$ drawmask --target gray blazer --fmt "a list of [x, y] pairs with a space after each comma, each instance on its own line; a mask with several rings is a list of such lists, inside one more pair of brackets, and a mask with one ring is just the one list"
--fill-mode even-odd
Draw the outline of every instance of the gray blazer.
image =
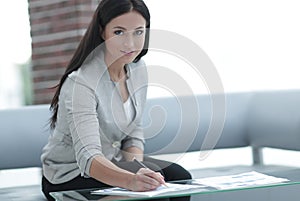
[[128, 78], [126, 82], [129, 93], [129, 98], [131, 98], [135, 109], [135, 116], [132, 122], [128, 123], [123, 106], [123, 102], [118, 88], [118, 84], [111, 81], [104, 59], [104, 54], [100, 49], [96, 49], [86, 60], [82, 66], [76, 71], [70, 74], [64, 83], [61, 90], [59, 98], [59, 106], [56, 126], [52, 134], [49, 138], [48, 144], [44, 148], [41, 158], [43, 165], [43, 175], [51, 182], [56, 184], [68, 181], [79, 175], [89, 177], [89, 171], [92, 159], [97, 155], [105, 156], [109, 160], [113, 159], [118, 161], [122, 159], [122, 155], [120, 150], [133, 146], [144, 149], [143, 131], [141, 125], [141, 119], [146, 100], [147, 88], [147, 72], [146, 67], [143, 61], [126, 65], [127, 74]]

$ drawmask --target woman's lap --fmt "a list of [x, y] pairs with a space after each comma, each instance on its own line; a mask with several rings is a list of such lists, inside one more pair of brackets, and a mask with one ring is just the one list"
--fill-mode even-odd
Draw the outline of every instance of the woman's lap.
[[[107, 187], [108, 185], [98, 181], [92, 178], [84, 178], [79, 175], [75, 178], [67, 182], [60, 184], [52, 184], [43, 176], [42, 183], [42, 189], [48, 200], [55, 200], [49, 196], [49, 192], [69, 190], [85, 189], [92, 188], [96, 188]], [[154, 171], [159, 172], [164, 176], [166, 181], [183, 180], [190, 179], [191, 177], [190, 173], [183, 168], [177, 164], [162, 160], [155, 159], [150, 157], [145, 157], [143, 163], [150, 169]], [[119, 162], [114, 162], [117, 166], [127, 170], [131, 172], [136, 173], [140, 169], [139, 165], [133, 162], [128, 162], [123, 161]]]

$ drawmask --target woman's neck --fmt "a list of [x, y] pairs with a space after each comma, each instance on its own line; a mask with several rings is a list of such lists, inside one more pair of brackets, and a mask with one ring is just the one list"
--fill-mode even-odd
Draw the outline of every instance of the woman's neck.
[[126, 76], [125, 67], [124, 69], [125, 64], [120, 62], [117, 60], [112, 61], [112, 59], [107, 55], [106, 54], [104, 59], [107, 66], [110, 77], [112, 81], [117, 82], [118, 82], [126, 77]]
[[122, 67], [117, 66], [119, 67], [117, 67], [109, 66], [108, 69], [109, 74], [112, 81], [117, 82], [121, 81], [122, 80], [126, 77], [126, 74], [124, 66]]

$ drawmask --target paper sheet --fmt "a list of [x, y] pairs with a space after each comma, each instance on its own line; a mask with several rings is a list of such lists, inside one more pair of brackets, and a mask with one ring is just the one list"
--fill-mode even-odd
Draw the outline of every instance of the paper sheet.
[[209, 189], [217, 189], [222, 190], [231, 189], [235, 189], [247, 187], [259, 186], [277, 183], [280, 183], [289, 181], [288, 179], [271, 176], [253, 171], [239, 174], [224, 176], [209, 177], [205, 178], [197, 179], [192, 180], [192, 184], [183, 184], [167, 183], [168, 187], [162, 186], [158, 187], [156, 190], [144, 192], [136, 192], [117, 187], [110, 188], [97, 190], [91, 192], [92, 194], [107, 195], [129, 196], [138, 197], [151, 197], [161, 195], [178, 195], [186, 193], [197, 192], [209, 191]]
[[289, 181], [288, 179], [271, 176], [253, 171], [249, 172], [234, 175], [224, 176], [211, 177], [199, 179], [194, 180], [193, 183], [196, 184], [200, 184], [205, 185], [219, 189], [223, 190], [224, 189], [230, 189], [246, 187], [258, 186], [284, 182]]
[[152, 197], [157, 195], [172, 194], [179, 194], [190, 190], [197, 189], [200, 191], [203, 189], [203, 191], [207, 190], [201, 185], [194, 185], [182, 184], [166, 183], [167, 187], [162, 185], [155, 190], [151, 191], [141, 192], [136, 192], [117, 187], [105, 189], [97, 190], [91, 192], [92, 194], [107, 195], [119, 195], [124, 196], [143, 197]]

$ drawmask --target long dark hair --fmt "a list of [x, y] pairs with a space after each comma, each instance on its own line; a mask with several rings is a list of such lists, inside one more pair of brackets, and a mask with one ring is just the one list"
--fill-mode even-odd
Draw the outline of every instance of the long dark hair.
[[134, 10], [138, 12], [145, 18], [146, 22], [146, 30], [145, 41], [143, 49], [133, 62], [139, 61], [148, 51], [149, 38], [150, 20], [150, 14], [148, 9], [143, 0], [102, 0], [99, 4], [94, 14], [91, 22], [68, 65], [65, 72], [61, 78], [59, 83], [56, 87], [57, 89], [51, 102], [50, 109], [52, 112], [52, 116], [50, 120], [50, 125], [51, 129], [54, 129], [56, 124], [57, 119], [59, 95], [63, 84], [66, 79], [70, 73], [79, 69], [89, 54], [99, 45], [104, 42], [101, 35], [105, 28], [108, 23], [113, 19], [121, 15], [129, 12]]

